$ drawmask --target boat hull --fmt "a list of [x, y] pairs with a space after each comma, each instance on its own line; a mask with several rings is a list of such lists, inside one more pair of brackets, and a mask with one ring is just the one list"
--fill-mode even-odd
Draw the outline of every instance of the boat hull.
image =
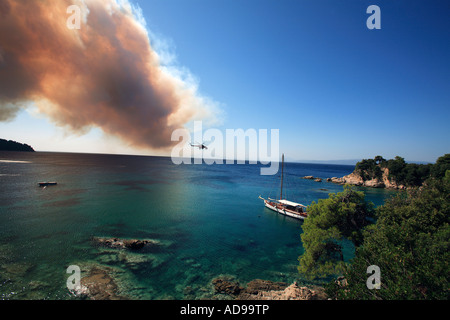
[[40, 187], [53, 186], [58, 184], [55, 182], [40, 182], [39, 185]]
[[282, 207], [276, 206], [276, 204], [267, 200], [264, 200], [265, 206], [273, 211], [274, 211], [280, 214], [288, 216], [296, 219], [303, 220], [307, 217], [306, 216], [299, 213], [293, 212]]

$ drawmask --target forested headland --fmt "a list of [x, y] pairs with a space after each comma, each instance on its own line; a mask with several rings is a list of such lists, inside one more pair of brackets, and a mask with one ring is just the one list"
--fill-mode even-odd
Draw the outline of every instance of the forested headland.
[[417, 187], [422, 186], [427, 179], [435, 177], [443, 177], [447, 168], [450, 166], [450, 153], [438, 158], [435, 164], [427, 164], [407, 163], [404, 158], [397, 156], [393, 159], [386, 160], [381, 156], [377, 156], [373, 159], [364, 159], [356, 164], [354, 171], [349, 175], [339, 178], [334, 177], [326, 180], [328, 181], [343, 184], [348, 184], [360, 186], [383, 188], [402, 189]]
[[15, 141], [10, 140], [0, 139], [0, 151], [18, 151], [33, 152], [35, 151], [32, 147], [27, 144], [23, 144]]
[[425, 164], [407, 163], [404, 158], [397, 156], [393, 159], [387, 160], [380, 156], [378, 156], [373, 159], [364, 159], [356, 164], [355, 171], [359, 173], [363, 180], [369, 180], [377, 178], [380, 180], [382, 179], [383, 169], [387, 168], [388, 175], [388, 179], [398, 185], [403, 185], [411, 187], [421, 186], [429, 177], [438, 177], [442, 178], [450, 165], [450, 153], [438, 158], [435, 164]]

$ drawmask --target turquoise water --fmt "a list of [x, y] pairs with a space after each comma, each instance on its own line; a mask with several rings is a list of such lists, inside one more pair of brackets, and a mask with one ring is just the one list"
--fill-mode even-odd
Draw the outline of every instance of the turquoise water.
[[[73, 299], [66, 287], [68, 265], [80, 265], [82, 272], [97, 265], [109, 267], [118, 285], [118, 293], [132, 299], [198, 299], [211, 297], [211, 281], [218, 276], [227, 275], [244, 284], [254, 279], [290, 282], [301, 278], [297, 271], [298, 257], [302, 252], [301, 240], [302, 222], [265, 209], [258, 195], [278, 197], [279, 180], [278, 176], [260, 176], [260, 165], [206, 165], [174, 165], [170, 158], [133, 156], [56, 153], [30, 153], [0, 152], [0, 297], [4, 299]], [[298, 178], [307, 175], [325, 178], [345, 175], [353, 171], [353, 166], [287, 163], [285, 168], [287, 197], [306, 205], [321, 198], [328, 198], [328, 193], [342, 191], [342, 186], [325, 182], [320, 183]], [[143, 252], [132, 252], [98, 247], [93, 241], [93, 237], [107, 237], [151, 239], [161, 242], [157, 249]], [[364, 189], [367, 193], [367, 199], [378, 205], [393, 193], [385, 190]], [[42, 181], [58, 181], [58, 186], [41, 188], [36, 184]]]

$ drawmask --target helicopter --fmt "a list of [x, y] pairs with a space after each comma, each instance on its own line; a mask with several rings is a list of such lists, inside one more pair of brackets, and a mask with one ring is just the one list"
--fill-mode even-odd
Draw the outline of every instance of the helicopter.
[[197, 143], [199, 144], [195, 144], [189, 143], [192, 147], [196, 147], [200, 149], [200, 150], [207, 149], [209, 148], [204, 144], [203, 143], [201, 144]]

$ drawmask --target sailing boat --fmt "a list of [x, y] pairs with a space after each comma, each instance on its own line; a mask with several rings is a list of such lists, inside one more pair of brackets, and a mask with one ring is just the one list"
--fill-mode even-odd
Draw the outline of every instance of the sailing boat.
[[303, 220], [307, 217], [306, 206], [302, 205], [302, 204], [283, 199], [283, 191], [284, 157], [284, 153], [282, 156], [281, 180], [280, 199], [276, 200], [277, 199], [265, 199], [260, 196], [258, 197], [263, 200], [266, 207], [270, 209], [283, 215], [289, 216], [294, 218]]

